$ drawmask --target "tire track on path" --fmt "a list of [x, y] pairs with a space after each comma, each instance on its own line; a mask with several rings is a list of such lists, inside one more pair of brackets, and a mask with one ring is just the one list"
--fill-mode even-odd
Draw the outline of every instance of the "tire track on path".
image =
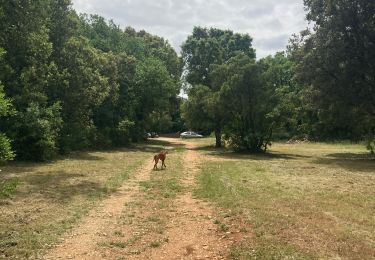
[[134, 196], [140, 191], [139, 182], [147, 180], [150, 178], [150, 174], [153, 164], [151, 161], [146, 163], [128, 180], [114, 193], [107, 198], [100, 202], [99, 206], [95, 207], [89, 212], [88, 216], [84, 218], [80, 225], [70, 231], [63, 239], [63, 243], [59, 244], [50, 250], [44, 257], [46, 259], [103, 259], [104, 257], [102, 247], [98, 246], [103, 237], [107, 236], [108, 232], [113, 229], [116, 222], [115, 220], [120, 217], [125, 204], [131, 201], [133, 196]]
[[[195, 180], [199, 170], [199, 165], [204, 162], [204, 158], [198, 152], [194, 150], [195, 146], [191, 142], [177, 139], [172, 141], [172, 143], [181, 144], [185, 144], [187, 149], [183, 155], [184, 171], [184, 177], [181, 181], [186, 190], [183, 194], [178, 196], [175, 201], [176, 211], [171, 217], [173, 224], [166, 232], [169, 240], [163, 247], [157, 250], [150, 250], [150, 254], [148, 259], [224, 259], [229, 248], [229, 241], [225, 239], [222, 233], [218, 231], [213, 219], [215, 215], [214, 209], [207, 203], [193, 197], [192, 192], [195, 186]], [[137, 259], [145, 259], [141, 256], [138, 256]]]

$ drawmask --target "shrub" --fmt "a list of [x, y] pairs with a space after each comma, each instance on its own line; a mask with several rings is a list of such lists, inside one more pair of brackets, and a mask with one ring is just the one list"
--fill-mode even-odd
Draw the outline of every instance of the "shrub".
[[14, 152], [12, 151], [10, 141], [5, 135], [0, 133], [0, 164], [6, 162], [4, 161], [12, 160], [15, 156]]
[[51, 159], [58, 151], [57, 142], [58, 134], [62, 124], [62, 120], [60, 116], [60, 104], [56, 103], [50, 107], [43, 107], [35, 103], [31, 103], [25, 112], [19, 112], [15, 118], [12, 126], [14, 131], [12, 132], [14, 141], [14, 145], [18, 158], [26, 160], [34, 160], [43, 161]]

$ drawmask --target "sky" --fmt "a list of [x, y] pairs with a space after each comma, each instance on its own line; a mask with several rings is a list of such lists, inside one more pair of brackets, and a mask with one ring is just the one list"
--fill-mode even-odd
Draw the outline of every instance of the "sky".
[[307, 27], [303, 5], [303, 0], [104, 0], [73, 0], [73, 8], [80, 13], [98, 14], [108, 19], [112, 19], [123, 28], [130, 26], [138, 30], [144, 29], [148, 32], [166, 38], [179, 54], [181, 45], [192, 31], [194, 26], [213, 27], [232, 30], [241, 33], [248, 33], [253, 39], [253, 45], [257, 53], [257, 58], [261, 58], [275, 53], [284, 50], [291, 35], [299, 32]]

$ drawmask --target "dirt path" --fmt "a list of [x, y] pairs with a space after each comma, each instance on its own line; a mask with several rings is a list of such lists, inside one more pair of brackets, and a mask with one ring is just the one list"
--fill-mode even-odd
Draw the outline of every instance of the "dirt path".
[[[183, 174], [184, 178], [180, 180], [183, 190], [178, 196], [161, 202], [158, 198], [153, 198], [141, 187], [143, 183], [149, 181], [152, 173], [152, 162], [148, 162], [129, 180], [115, 193], [103, 201], [99, 207], [92, 210], [79, 226], [71, 231], [64, 239], [63, 243], [50, 250], [45, 256], [46, 259], [223, 259], [227, 254], [227, 250], [230, 244], [225, 233], [221, 232], [214, 223], [213, 210], [210, 205], [200, 200], [193, 198], [192, 193], [195, 183], [195, 177], [198, 171], [199, 164], [204, 162], [190, 142], [176, 139], [160, 138], [160, 140], [168, 142], [172, 145], [186, 145], [187, 150], [182, 153]], [[162, 206], [163, 202], [168, 206]], [[164, 173], [171, 169], [169, 167]]]
[[196, 151], [193, 150], [194, 146], [187, 141], [178, 140], [173, 142], [182, 143], [186, 145], [187, 150], [183, 156], [184, 172], [184, 178], [182, 182], [185, 187], [187, 192], [178, 197], [175, 202], [177, 206], [175, 214], [172, 216], [173, 220], [173, 225], [166, 233], [170, 241], [160, 250], [152, 250], [150, 259], [222, 259], [225, 257], [228, 245], [228, 241], [221, 235], [217, 231], [217, 227], [213, 223], [213, 209], [206, 203], [200, 200], [193, 198], [191, 191], [195, 184], [195, 177], [198, 172], [198, 165], [203, 162]]
[[139, 182], [149, 178], [150, 169], [152, 169], [153, 163], [148, 161], [133, 177], [122, 186], [112, 195], [108, 198], [102, 201], [98, 207], [91, 210], [87, 217], [83, 220], [79, 226], [73, 230], [63, 238], [63, 244], [58, 245], [45, 255], [45, 259], [101, 259], [103, 255], [101, 254], [100, 250], [97, 250], [98, 244], [114, 227], [114, 220], [120, 216], [125, 203], [131, 201], [133, 196], [139, 191]]

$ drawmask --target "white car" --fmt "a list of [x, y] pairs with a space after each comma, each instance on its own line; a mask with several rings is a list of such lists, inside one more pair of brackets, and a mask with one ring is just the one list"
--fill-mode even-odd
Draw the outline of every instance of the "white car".
[[190, 131], [186, 132], [184, 132], [180, 134], [180, 137], [183, 138], [202, 138], [203, 136], [194, 132]]

